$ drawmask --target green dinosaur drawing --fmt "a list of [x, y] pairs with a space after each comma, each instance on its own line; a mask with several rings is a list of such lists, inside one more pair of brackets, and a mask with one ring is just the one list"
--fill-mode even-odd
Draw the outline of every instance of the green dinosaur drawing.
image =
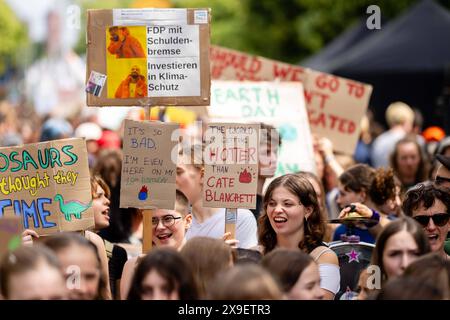
[[72, 215], [77, 219], [81, 219], [81, 214], [85, 211], [92, 206], [92, 199], [88, 204], [84, 204], [80, 202], [75, 200], [69, 201], [64, 201], [63, 196], [59, 194], [55, 194], [54, 200], [59, 202], [60, 211], [64, 214], [66, 222], [67, 221], [71, 221]]
[[8, 249], [9, 251], [13, 251], [19, 247], [20, 247], [22, 239], [19, 235], [14, 235], [8, 242]]

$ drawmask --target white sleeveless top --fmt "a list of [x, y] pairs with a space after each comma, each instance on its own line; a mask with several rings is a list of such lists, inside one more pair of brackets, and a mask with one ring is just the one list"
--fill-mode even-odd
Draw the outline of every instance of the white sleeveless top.
[[339, 291], [340, 287], [340, 269], [338, 265], [333, 264], [323, 263], [319, 264], [318, 260], [320, 256], [327, 252], [334, 252], [328, 248], [324, 248], [314, 259], [314, 261], [318, 263], [320, 277], [320, 287], [329, 291], [335, 294]]

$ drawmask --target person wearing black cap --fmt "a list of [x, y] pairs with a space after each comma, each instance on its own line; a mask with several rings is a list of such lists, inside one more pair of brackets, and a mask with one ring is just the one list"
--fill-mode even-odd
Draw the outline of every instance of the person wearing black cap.
[[435, 179], [435, 184], [441, 186], [445, 187], [450, 188], [450, 157], [438, 154], [436, 157], [437, 159], [441, 164], [438, 168], [436, 172]]

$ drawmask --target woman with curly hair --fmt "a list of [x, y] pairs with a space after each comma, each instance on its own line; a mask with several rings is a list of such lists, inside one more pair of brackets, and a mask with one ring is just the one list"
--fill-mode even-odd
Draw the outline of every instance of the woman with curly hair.
[[386, 214], [391, 219], [403, 216], [403, 213], [401, 209], [403, 195], [401, 188], [401, 182], [397, 176], [396, 177], [392, 168], [379, 168], [375, 170], [375, 174], [369, 192], [369, 197], [373, 203], [375, 208], [383, 214]]
[[274, 179], [267, 188], [263, 203], [264, 211], [259, 220], [259, 243], [264, 255], [276, 248], [298, 249], [309, 254], [319, 265], [321, 284], [325, 299], [333, 299], [339, 289], [340, 279], [338, 259], [335, 253], [322, 243], [325, 230], [325, 222], [320, 210], [317, 196], [311, 183], [304, 177], [293, 174], [287, 174]]
[[[351, 212], [355, 212], [364, 217], [373, 219], [375, 216], [379, 221], [379, 223], [368, 226], [359, 223], [353, 230], [353, 234], [359, 236], [361, 241], [371, 243], [375, 243], [375, 238], [390, 221], [399, 215], [401, 202], [400, 197], [400, 187], [398, 181], [395, 177], [392, 169], [378, 168], [376, 170], [369, 166], [364, 164], [357, 164], [343, 172], [339, 178], [339, 195], [337, 199], [337, 204], [343, 209], [339, 218], [343, 218]], [[348, 229], [346, 225], [340, 225], [335, 231], [333, 239], [335, 241], [340, 240], [342, 235], [348, 234]]]

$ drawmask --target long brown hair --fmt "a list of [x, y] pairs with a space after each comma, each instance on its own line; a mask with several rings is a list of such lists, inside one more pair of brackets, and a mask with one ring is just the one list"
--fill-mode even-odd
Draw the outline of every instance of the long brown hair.
[[262, 258], [261, 264], [277, 281], [281, 290], [285, 293], [290, 292], [302, 274], [305, 269], [313, 263], [315, 263], [313, 259], [310, 255], [300, 251], [291, 249], [277, 248]]
[[390, 238], [394, 235], [403, 230], [405, 230], [411, 234], [417, 245], [418, 249], [418, 254], [422, 255], [430, 252], [430, 248], [428, 240], [421, 226], [411, 218], [407, 217], [402, 217], [388, 224], [379, 235], [377, 239], [375, 248], [372, 254], [371, 261], [371, 265], [376, 265], [380, 268], [381, 274], [381, 281], [384, 282], [387, 280], [387, 275], [384, 268], [383, 254], [387, 243]]
[[230, 261], [233, 257], [231, 246], [225, 244], [223, 240], [206, 237], [194, 237], [186, 242], [180, 252], [190, 266], [199, 290], [199, 295], [201, 299], [207, 298], [213, 284], [214, 278], [220, 273], [230, 267]]
[[264, 247], [264, 255], [275, 249], [277, 242], [277, 236], [271, 225], [267, 212], [267, 206], [272, 197], [274, 190], [280, 187], [284, 187], [297, 197], [303, 206], [312, 208], [312, 213], [305, 224], [304, 237], [298, 246], [301, 250], [309, 253], [316, 247], [320, 245], [323, 239], [325, 232], [325, 222], [323, 216], [320, 211], [317, 195], [312, 185], [307, 178], [293, 174], [286, 174], [273, 180], [268, 187], [264, 197], [263, 206], [264, 210], [258, 221], [258, 231], [259, 243]]
[[4, 298], [8, 299], [10, 295], [10, 287], [11, 278], [15, 275], [20, 275], [37, 268], [42, 263], [46, 264], [49, 268], [52, 268], [58, 271], [63, 279], [63, 275], [61, 271], [61, 266], [57, 258], [51, 250], [41, 245], [33, 245], [33, 247], [29, 247], [23, 246], [12, 252], [5, 255], [0, 263], [0, 290]]
[[167, 284], [167, 288], [169, 292], [176, 290], [178, 293], [180, 300], [196, 300], [198, 297], [197, 289], [193, 274], [187, 261], [175, 250], [171, 248], [156, 248], [139, 261], [139, 262], [132, 280], [130, 290], [128, 294], [127, 300], [141, 300], [143, 292], [143, 283], [146, 276], [154, 269], [160, 276], [166, 280]]
[[98, 286], [97, 295], [95, 300], [107, 300], [108, 294], [107, 285], [105, 281], [105, 277], [102, 271], [101, 262], [98, 250], [94, 243], [79, 234], [72, 232], [65, 232], [54, 235], [43, 240], [43, 244], [50, 249], [56, 254], [61, 251], [72, 246], [77, 246], [91, 250], [95, 257], [100, 274]]
[[415, 145], [419, 154], [420, 160], [419, 165], [417, 171], [415, 175], [415, 180], [414, 184], [427, 180], [429, 169], [428, 159], [426, 159], [426, 156], [422, 148], [419, 144], [416, 138], [412, 136], [406, 136], [397, 142], [393, 151], [390, 156], [390, 164], [394, 171], [397, 175], [400, 180], [404, 179], [399, 174], [399, 168], [397, 160], [399, 149], [398, 151], [400, 145], [411, 143]]

